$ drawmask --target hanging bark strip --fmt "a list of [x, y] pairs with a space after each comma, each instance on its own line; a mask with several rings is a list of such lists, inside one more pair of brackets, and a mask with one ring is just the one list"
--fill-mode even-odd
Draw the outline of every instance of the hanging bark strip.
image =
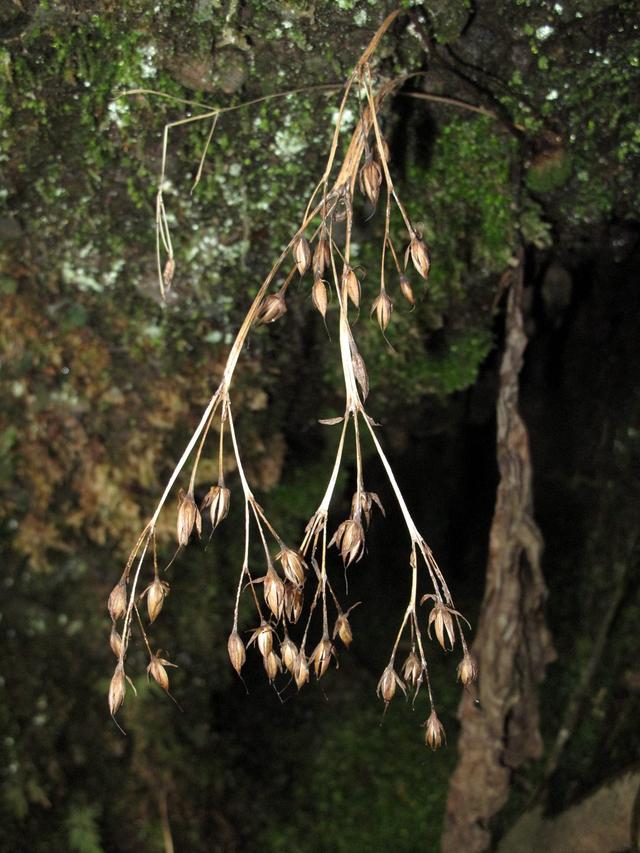
[[505, 348], [500, 371], [500, 387], [497, 405], [497, 455], [500, 477], [490, 537], [485, 593], [473, 650], [479, 665], [478, 696], [466, 690], [459, 711], [461, 726], [459, 745], [460, 758], [450, 784], [442, 850], [446, 853], [485, 851], [490, 841], [489, 822], [507, 801], [512, 772], [526, 760], [540, 758], [542, 750], [536, 689], [544, 676], [545, 665], [555, 657], [550, 635], [544, 622], [543, 607], [547, 592], [540, 565], [543, 540], [533, 518], [531, 461], [527, 429], [518, 411], [518, 380], [527, 343], [523, 322], [523, 254], [521, 250], [508, 298]]

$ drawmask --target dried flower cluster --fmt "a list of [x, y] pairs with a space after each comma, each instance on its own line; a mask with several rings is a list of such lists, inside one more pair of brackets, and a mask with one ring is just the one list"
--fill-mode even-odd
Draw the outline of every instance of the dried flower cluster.
[[[139, 628], [149, 656], [148, 675], [169, 693], [168, 660], [152, 652], [138, 606], [145, 597], [149, 624], [158, 618], [170, 589], [159, 577], [154, 536], [157, 520], [186, 462], [194, 455], [188, 490], [179, 492], [176, 535], [179, 548], [185, 548], [202, 533], [202, 512], [207, 511], [214, 531], [230, 511], [231, 494], [224, 481], [224, 440], [230, 438], [236, 462], [245, 522], [244, 561], [240, 568], [228, 653], [232, 667], [240, 674], [252, 646], [260, 656], [269, 682], [286, 675], [300, 689], [311, 677], [322, 678], [337, 658], [336, 640], [347, 648], [353, 640], [350, 610], [342, 605], [329, 575], [330, 550], [334, 545], [345, 567], [359, 562], [365, 554], [368, 528], [375, 508], [385, 515], [378, 495], [365, 489], [360, 429], [368, 431], [385, 469], [409, 533], [408, 566], [411, 583], [410, 596], [377, 691], [386, 706], [397, 694], [426, 687], [430, 713], [425, 723], [426, 744], [435, 749], [444, 741], [444, 731], [435, 711], [425, 652], [425, 635], [430, 638], [432, 629], [440, 646], [453, 648], [459, 636], [464, 656], [457, 673], [465, 686], [476, 678], [476, 666], [467, 649], [458, 611], [435, 559], [415, 525], [365, 407], [369, 387], [366, 366], [355, 341], [348, 306], [360, 307], [362, 294], [358, 271], [350, 261], [356, 187], [374, 209], [383, 193], [385, 225], [381, 249], [380, 287], [371, 309], [383, 333], [390, 321], [394, 305], [385, 285], [385, 271], [390, 257], [397, 274], [401, 293], [412, 306], [416, 300], [406, 271], [410, 263], [422, 280], [428, 277], [430, 262], [427, 247], [408, 216], [391, 178], [389, 149], [377, 116], [384, 98], [394, 87], [388, 83], [374, 93], [369, 59], [395, 14], [384, 22], [346, 83], [325, 172], [309, 200], [300, 226], [262, 284], [231, 348], [223, 376], [169, 481], [154, 514], [135, 545], [121, 577], [109, 597], [108, 607], [112, 620], [111, 647], [118, 660], [109, 691], [109, 709], [114, 716], [124, 702], [127, 682], [125, 662], [134, 622]], [[253, 325], [278, 322], [287, 311], [286, 296], [291, 280], [309, 275], [314, 308], [327, 320], [330, 292], [334, 293], [340, 355], [345, 385], [345, 413], [322, 423], [341, 426], [335, 461], [324, 493], [298, 544], [284, 542], [253, 493], [244, 471], [232, 412], [231, 383], [240, 353]], [[349, 517], [341, 521], [330, 536], [329, 513], [349, 429], [353, 429], [356, 451], [355, 489]], [[199, 461], [213, 422], [219, 420], [218, 483], [210, 488], [199, 507], [194, 496]], [[359, 91], [363, 108], [341, 167], [330, 185], [345, 107], [352, 91]], [[161, 281], [168, 288], [175, 267], [160, 189], [158, 205], [159, 242], [169, 253]], [[256, 621], [246, 644], [239, 628], [240, 599], [243, 593], [251, 597]], [[392, 210], [399, 213], [408, 234], [402, 269], [390, 229]], [[250, 537], [255, 532], [261, 541], [264, 563], [259, 572], [249, 565]], [[153, 573], [150, 583], [140, 592], [142, 572], [150, 551]], [[269, 290], [289, 257], [292, 267], [275, 293]], [[401, 641], [406, 635], [411, 650], [404, 661], [397, 661]], [[425, 581], [431, 590], [418, 601], [419, 588]], [[421, 616], [418, 605], [430, 602], [430, 614]]]

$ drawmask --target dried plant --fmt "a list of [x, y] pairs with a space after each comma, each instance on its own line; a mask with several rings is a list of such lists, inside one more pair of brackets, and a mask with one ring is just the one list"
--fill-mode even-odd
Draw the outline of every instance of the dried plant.
[[[377, 494], [365, 490], [361, 429], [368, 433], [385, 470], [408, 531], [409, 598], [387, 664], [378, 683], [378, 694], [387, 705], [398, 691], [414, 690], [414, 699], [424, 684], [429, 705], [425, 742], [434, 749], [444, 741], [444, 730], [435, 712], [425, 648], [432, 626], [440, 646], [453, 648], [459, 636], [463, 656], [458, 675], [465, 685], [476, 677], [476, 666], [468, 651], [459, 614], [439, 566], [415, 524], [365, 406], [369, 388], [366, 365], [358, 349], [349, 313], [350, 301], [358, 310], [362, 296], [358, 271], [350, 261], [356, 187], [373, 207], [384, 197], [384, 231], [381, 248], [379, 292], [371, 307], [383, 334], [391, 320], [393, 304], [385, 282], [386, 265], [393, 263], [402, 295], [413, 306], [415, 299], [406, 271], [410, 261], [419, 277], [427, 279], [430, 263], [428, 249], [402, 203], [391, 176], [388, 145], [380, 129], [379, 110], [399, 81], [386, 82], [375, 90], [370, 60], [381, 38], [399, 12], [394, 12], [383, 22], [345, 84], [324, 173], [310, 197], [300, 225], [262, 283], [229, 352], [223, 375], [167, 484], [152, 517], [140, 535], [107, 604], [112, 620], [111, 647], [118, 660], [108, 696], [111, 713], [115, 715], [124, 702], [127, 683], [125, 662], [135, 620], [149, 655], [148, 675], [169, 693], [168, 661], [152, 652], [139, 611], [140, 599], [146, 595], [149, 623], [158, 619], [170, 587], [159, 576], [156, 552], [156, 524], [177, 480], [192, 455], [193, 459], [187, 491], [179, 491], [176, 534], [179, 548], [186, 548], [202, 531], [201, 511], [208, 510], [214, 531], [230, 511], [231, 495], [224, 478], [224, 442], [229, 438], [235, 458], [244, 508], [244, 559], [239, 573], [228, 651], [232, 667], [240, 675], [250, 646], [257, 648], [270, 683], [286, 672], [300, 690], [312, 673], [319, 680], [337, 659], [336, 638], [347, 648], [354, 639], [347, 609], [343, 607], [329, 576], [329, 548], [335, 545], [345, 568], [363, 559], [373, 507], [385, 512]], [[230, 388], [241, 351], [253, 325], [278, 322], [286, 312], [287, 289], [296, 276], [304, 277], [312, 271], [311, 298], [316, 309], [327, 321], [330, 289], [335, 293], [340, 357], [345, 387], [345, 413], [320, 423], [340, 426], [337, 451], [325, 491], [297, 546], [284, 542], [253, 493], [244, 470], [235, 424]], [[157, 206], [158, 258], [159, 281], [163, 294], [170, 285], [176, 266], [162, 197], [168, 128], [194, 120], [213, 119], [208, 147], [220, 110], [167, 125]], [[355, 438], [356, 480], [350, 515], [329, 536], [329, 514], [349, 429]], [[219, 421], [218, 484], [210, 488], [199, 509], [194, 497], [199, 462], [213, 422]], [[340, 168], [334, 169], [347, 102], [360, 94], [360, 117]], [[242, 593], [250, 595], [257, 621], [246, 647], [238, 627]], [[408, 234], [403, 269], [391, 233], [391, 213], [399, 215]], [[256, 530], [264, 556], [264, 571], [259, 578], [249, 565], [250, 537]], [[143, 570], [151, 552], [153, 578], [143, 593], [139, 592]], [[272, 294], [270, 288], [289, 257], [292, 265], [282, 285]], [[400, 642], [406, 634], [412, 651], [396, 670]], [[302, 618], [305, 599], [309, 603], [297, 645], [288, 632]], [[429, 615], [421, 615], [418, 604], [433, 602]], [[417, 599], [425, 581], [430, 591]], [[317, 623], [317, 639], [311, 639]], [[162, 250], [168, 255], [163, 265]]]

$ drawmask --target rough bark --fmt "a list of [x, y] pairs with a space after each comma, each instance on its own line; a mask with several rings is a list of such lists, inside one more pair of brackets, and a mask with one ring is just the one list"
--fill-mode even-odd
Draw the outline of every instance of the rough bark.
[[443, 853], [472, 853], [486, 849], [490, 841], [489, 821], [507, 801], [511, 772], [527, 759], [540, 757], [542, 749], [538, 718], [537, 687], [544, 675], [545, 666], [554, 656], [551, 638], [544, 621], [543, 610], [546, 588], [540, 565], [543, 540], [533, 517], [531, 461], [527, 429], [518, 411], [519, 375], [527, 342], [523, 324], [523, 273], [522, 257], [508, 296], [505, 349], [500, 370], [500, 387], [497, 405], [497, 455], [500, 477], [490, 537], [485, 593], [473, 650], [479, 665], [478, 697], [466, 692], [458, 712], [462, 725], [459, 743], [460, 759], [450, 784], [443, 842]]

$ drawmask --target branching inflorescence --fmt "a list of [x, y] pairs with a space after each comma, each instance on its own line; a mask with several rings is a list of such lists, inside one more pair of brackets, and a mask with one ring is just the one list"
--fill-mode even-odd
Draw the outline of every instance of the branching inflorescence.
[[[385, 286], [385, 271], [390, 259], [396, 271], [403, 296], [413, 305], [413, 292], [405, 271], [410, 261], [420, 277], [427, 279], [430, 262], [427, 248], [399, 198], [389, 168], [389, 150], [380, 128], [379, 109], [396, 84], [387, 82], [374, 91], [370, 60], [380, 39], [398, 13], [393, 13], [383, 22], [345, 84], [325, 171], [310, 197], [301, 224], [262, 283], [231, 348], [223, 375], [165, 488], [154, 513], [135, 544], [120, 579], [109, 596], [108, 607], [112, 620], [111, 647], [118, 660], [109, 691], [109, 709], [114, 718], [124, 701], [128, 678], [124, 667], [133, 629], [139, 630], [149, 656], [148, 675], [169, 693], [168, 661], [151, 648], [140, 610], [144, 600], [149, 624], [159, 616], [170, 587], [160, 577], [156, 552], [156, 523], [187, 461], [193, 459], [187, 490], [178, 491], [177, 546], [183, 548], [202, 530], [202, 511], [208, 512], [214, 530], [228, 514], [231, 497], [223, 471], [225, 439], [231, 442], [241, 486], [244, 509], [244, 557], [239, 576], [228, 652], [231, 665], [240, 675], [249, 646], [257, 648], [271, 683], [285, 670], [300, 689], [311, 677], [322, 678], [336, 656], [335, 640], [348, 647], [353, 638], [348, 609], [343, 607], [328, 574], [328, 549], [335, 545], [345, 568], [363, 558], [367, 529], [374, 509], [384, 511], [378, 495], [365, 489], [360, 430], [368, 432], [388, 477], [408, 531], [411, 591], [388, 661], [376, 689], [386, 706], [398, 691], [426, 689], [430, 710], [425, 726], [427, 744], [434, 749], [442, 743], [445, 733], [435, 711], [425, 652], [425, 634], [430, 639], [432, 628], [441, 647], [453, 647], [458, 636], [464, 653], [457, 672], [464, 685], [476, 679], [476, 666], [468, 651], [459, 614], [439, 566], [413, 520], [364, 404], [369, 393], [366, 366], [355, 341], [348, 306], [360, 307], [361, 291], [357, 270], [350, 264], [354, 193], [358, 187], [375, 209], [382, 192], [384, 199], [384, 233], [381, 250], [380, 289], [371, 309], [384, 335], [394, 306]], [[291, 280], [312, 273], [311, 301], [326, 322], [330, 291], [335, 292], [339, 329], [338, 339], [345, 386], [345, 414], [323, 422], [341, 426], [336, 456], [323, 497], [309, 521], [299, 546], [283, 541], [253, 493], [244, 470], [235, 427], [231, 395], [232, 380], [242, 348], [254, 324], [276, 323], [287, 310], [286, 295]], [[349, 517], [329, 536], [329, 512], [350, 427], [355, 438], [356, 482]], [[198, 508], [194, 495], [199, 461], [213, 423], [219, 421], [218, 478]], [[158, 269], [162, 293], [170, 286], [175, 266], [162, 195], [167, 132], [157, 203]], [[336, 177], [330, 184], [348, 98], [360, 93], [360, 118]], [[257, 623], [246, 645], [239, 631], [239, 612], [242, 593], [249, 595], [255, 609]], [[250, 537], [256, 530], [264, 552], [264, 570], [258, 578], [249, 565]], [[391, 238], [391, 213], [398, 212], [408, 235], [404, 259]], [[290, 256], [293, 263], [280, 288], [271, 293], [273, 281]], [[402, 636], [409, 636], [411, 650], [405, 661], [396, 660]], [[429, 602], [429, 617], [421, 620], [418, 606]], [[212, 119], [212, 132], [219, 110], [195, 117]], [[301, 619], [305, 615], [294, 642], [289, 632]], [[148, 562], [153, 576], [148, 584], [142, 579]], [[420, 597], [420, 587], [426, 580], [429, 591]]]

